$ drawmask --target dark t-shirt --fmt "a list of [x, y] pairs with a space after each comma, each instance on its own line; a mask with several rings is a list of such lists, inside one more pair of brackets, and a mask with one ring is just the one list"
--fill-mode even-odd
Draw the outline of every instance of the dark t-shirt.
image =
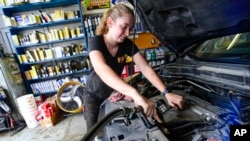
[[[126, 57], [128, 56], [132, 56], [138, 52], [138, 48], [130, 39], [126, 39], [124, 42], [119, 44], [119, 48], [117, 53], [115, 57], [112, 56], [109, 52], [105, 44], [104, 39], [102, 35], [92, 37], [89, 41], [88, 51], [89, 53], [94, 50], [99, 50], [103, 55], [108, 66], [109, 66], [120, 76], [126, 63]], [[113, 89], [106, 85], [100, 78], [96, 73], [92, 67], [90, 71], [90, 72], [86, 86], [86, 91], [93, 96], [101, 99], [105, 99], [109, 97]]]

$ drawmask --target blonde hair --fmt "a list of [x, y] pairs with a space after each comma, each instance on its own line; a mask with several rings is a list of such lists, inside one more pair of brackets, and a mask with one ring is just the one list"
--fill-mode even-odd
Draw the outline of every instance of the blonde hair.
[[134, 18], [134, 13], [132, 9], [124, 4], [118, 3], [118, 4], [109, 9], [104, 13], [102, 17], [101, 22], [97, 27], [96, 32], [95, 30], [96, 35], [100, 35], [105, 34], [108, 32], [107, 22], [107, 18], [110, 17], [111, 17], [114, 22], [117, 18], [124, 16], [123, 15], [124, 13], [129, 14]]

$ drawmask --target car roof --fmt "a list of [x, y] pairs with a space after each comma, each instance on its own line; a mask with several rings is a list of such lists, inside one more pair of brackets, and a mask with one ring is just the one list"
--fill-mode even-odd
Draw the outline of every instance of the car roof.
[[146, 29], [153, 34], [165, 45], [175, 52], [179, 52], [185, 50], [189, 46], [196, 43], [209, 39], [216, 37], [249, 31], [250, 31], [250, 1], [246, 0], [210, 0], [206, 1], [194, 0], [159, 0], [155, 1], [151, 0], [128, 0], [133, 5], [143, 24]]

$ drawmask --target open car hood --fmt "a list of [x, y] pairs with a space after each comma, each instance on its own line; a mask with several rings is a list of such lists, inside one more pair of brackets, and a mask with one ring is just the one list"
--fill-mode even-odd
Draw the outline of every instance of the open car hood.
[[211, 0], [207, 1], [193, 0], [159, 0], [155, 1], [151, 0], [129, 0], [136, 10], [142, 22], [146, 29], [157, 37], [163, 44], [167, 46], [173, 51], [177, 52], [182, 51], [186, 48], [194, 43], [223, 35], [227, 35], [241, 32], [245, 31], [249, 31], [250, 15], [250, 1], [244, 0], [245, 1], [231, 0], [232, 1], [224, 0]]

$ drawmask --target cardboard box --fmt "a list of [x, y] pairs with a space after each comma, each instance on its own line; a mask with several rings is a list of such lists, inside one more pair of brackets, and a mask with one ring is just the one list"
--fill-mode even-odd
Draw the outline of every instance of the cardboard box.
[[61, 112], [58, 108], [56, 111], [52, 116], [53, 117], [47, 118], [45, 118], [39, 121], [41, 126], [44, 128], [52, 127], [56, 125], [57, 123], [63, 119], [62, 110]]
[[44, 102], [49, 102], [53, 104], [55, 104], [55, 110], [51, 116], [51, 117], [41, 119], [40, 121], [39, 119], [40, 125], [44, 128], [52, 127], [54, 126], [60, 121], [63, 119], [63, 110], [62, 112], [56, 103], [56, 97], [54, 96], [52, 97], [47, 98]]

